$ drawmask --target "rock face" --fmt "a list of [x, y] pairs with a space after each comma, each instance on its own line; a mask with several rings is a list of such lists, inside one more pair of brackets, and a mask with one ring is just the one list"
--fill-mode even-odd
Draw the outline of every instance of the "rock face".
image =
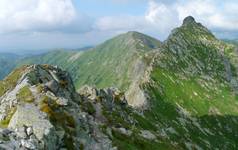
[[[70, 149], [112, 149], [111, 140], [98, 129], [99, 127], [91, 115], [87, 112], [83, 112], [80, 105], [82, 101], [81, 97], [76, 92], [71, 79], [68, 73], [63, 71], [57, 67], [46, 65], [33, 65], [29, 66], [26, 66], [15, 85], [3, 94], [0, 98], [0, 104], [1, 126], [5, 129], [0, 132], [5, 138], [1, 138], [0, 149], [47, 149], [51, 150], [63, 148]], [[89, 132], [93, 131], [99, 137], [93, 137]]]
[[184, 26], [189, 25], [196, 23], [195, 19], [191, 16], [186, 17], [183, 21], [183, 24]]

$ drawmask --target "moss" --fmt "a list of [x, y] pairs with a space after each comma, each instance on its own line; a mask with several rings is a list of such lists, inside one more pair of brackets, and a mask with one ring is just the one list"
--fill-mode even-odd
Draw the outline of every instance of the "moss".
[[69, 81], [64, 80], [60, 80], [59, 82], [61, 87], [65, 88], [66, 86], [67, 88], [68, 82]]
[[50, 65], [48, 64], [42, 64], [42, 67], [47, 70], [50, 69]]
[[120, 105], [122, 101], [121, 101], [125, 94], [124, 92], [120, 92], [119, 94], [114, 96], [114, 102], [119, 105]]
[[3, 128], [7, 128], [10, 121], [12, 117], [16, 111], [16, 107], [14, 107], [10, 108], [7, 112], [7, 116], [3, 119], [5, 120], [0, 121], [0, 127]]
[[44, 90], [44, 88], [42, 84], [38, 84], [40, 85], [37, 85], [37, 91], [38, 93], [42, 93]]
[[81, 143], [79, 149], [82, 150], [84, 150], [84, 145], [82, 144]]
[[101, 102], [102, 101], [102, 97], [100, 96], [96, 96], [95, 100], [97, 101], [95, 102]]
[[82, 103], [82, 110], [89, 113], [90, 115], [94, 115], [96, 112], [95, 108], [94, 107], [91, 103], [87, 101], [87, 102]]
[[43, 96], [40, 101], [39, 107], [40, 105], [40, 110], [46, 113], [50, 117], [54, 115], [54, 113], [52, 109], [53, 106], [54, 108], [58, 106], [59, 105], [48, 97], [47, 96]]
[[31, 91], [28, 86], [24, 86], [26, 87], [21, 88], [17, 94], [17, 98], [19, 101], [24, 102], [30, 103], [34, 102], [34, 97]]
[[44, 112], [48, 115], [51, 122], [52, 123], [57, 126], [61, 126], [65, 131], [64, 143], [66, 148], [69, 149], [75, 149], [74, 147], [73, 138], [76, 134], [76, 129], [75, 131], [76, 125], [76, 123], [74, 117], [72, 116], [67, 112], [61, 109], [61, 107], [53, 100], [46, 96], [43, 96], [40, 103], [40, 110]]

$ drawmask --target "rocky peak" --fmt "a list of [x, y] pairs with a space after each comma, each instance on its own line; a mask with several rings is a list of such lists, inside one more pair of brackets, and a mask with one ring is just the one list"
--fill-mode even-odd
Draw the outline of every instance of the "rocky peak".
[[183, 25], [195, 24], [196, 23], [195, 19], [191, 16], [186, 17], [183, 21]]
[[[169, 64], [169, 66], [166, 65], [166, 68], [174, 67], [174, 69], [181, 73], [181, 70], [185, 70], [186, 74], [190, 76], [193, 75], [201, 75], [201, 74], [210, 76], [214, 78], [220, 78], [222, 81], [225, 77], [224, 74], [228, 74], [229, 78], [231, 73], [230, 64], [227, 65], [225, 60], [226, 60], [224, 53], [224, 49], [227, 49], [227, 45], [218, 40], [209, 30], [200, 23], [197, 23], [192, 16], [188, 16], [183, 20], [183, 25], [173, 30], [169, 37], [163, 44], [165, 51], [172, 61], [164, 60], [165, 63]], [[190, 65], [194, 63], [196, 65]]]

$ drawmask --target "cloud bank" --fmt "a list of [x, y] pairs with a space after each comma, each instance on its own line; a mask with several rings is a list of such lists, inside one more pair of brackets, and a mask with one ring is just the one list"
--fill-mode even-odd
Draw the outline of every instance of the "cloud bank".
[[[140, 13], [136, 14], [132, 14], [129, 12], [123, 12], [119, 14], [110, 15], [114, 8], [105, 8], [106, 14], [99, 16], [91, 16], [82, 12], [76, 4], [76, 0], [0, 0], [0, 51], [3, 49], [17, 49], [27, 47], [30, 49], [67, 47], [80, 47], [90, 45], [94, 45], [120, 33], [135, 30], [154, 36], [162, 40], [166, 39], [172, 29], [180, 25], [185, 17], [190, 15], [194, 16], [197, 21], [200, 22], [206, 26], [221, 38], [238, 38], [238, 2], [234, 0], [177, 0], [125, 0], [121, 1], [117, 0], [101, 0], [106, 3], [110, 1], [114, 3], [118, 10], [122, 5], [127, 5], [134, 9], [141, 9], [132, 4], [139, 3], [145, 4], [143, 10], [139, 10]], [[94, 4], [96, 0], [92, 0], [89, 2], [87, 1], [87, 8], [89, 3], [91, 3], [89, 7], [97, 9], [98, 8]], [[80, 1], [81, 6], [86, 2]]]
[[190, 15], [193, 16], [200, 22], [215, 32], [223, 31], [230, 32], [238, 32], [238, 5], [237, 1], [231, 0], [224, 1], [218, 0], [219, 1], [207, 0], [193, 0], [189, 1], [187, 0], [183, 0], [171, 1], [170, 3], [161, 1], [152, 0], [148, 2], [148, 6], [146, 11], [143, 15], [139, 16], [109, 16], [98, 19], [94, 26], [98, 29], [106, 31], [109, 30], [117, 30], [121, 31], [135, 29], [148, 32], [149, 33], [156, 32], [161, 35], [162, 38], [165, 38], [172, 29], [178, 26], [182, 22], [184, 18]]
[[78, 14], [71, 0], [0, 0], [0, 33], [5, 33], [28, 32], [39, 32], [62, 31], [68, 31], [72, 30], [72, 27], [77, 25], [79, 31], [87, 30], [85, 26], [80, 26], [79, 22], [85, 20], [84, 15]]

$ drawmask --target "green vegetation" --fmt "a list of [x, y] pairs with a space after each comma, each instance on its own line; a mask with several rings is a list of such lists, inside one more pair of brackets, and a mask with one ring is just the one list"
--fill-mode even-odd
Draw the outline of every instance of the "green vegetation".
[[26, 86], [20, 89], [18, 94], [17, 95], [17, 99], [20, 101], [30, 103], [34, 102], [34, 97], [31, 91], [28, 86]]
[[16, 111], [17, 108], [15, 107], [13, 107], [9, 109], [8, 108], [7, 115], [4, 119], [0, 121], [0, 128], [7, 128], [10, 121], [12, 117]]
[[[136, 75], [134, 71], [138, 61], [145, 56], [145, 54], [158, 47], [162, 44], [159, 41], [143, 34], [135, 32], [128, 32], [128, 33], [120, 35], [94, 48], [87, 51], [82, 52], [70, 51], [54, 51], [43, 55], [25, 59], [18, 62], [21, 64], [48, 64], [57, 65], [70, 72], [75, 84], [76, 88], [79, 89], [83, 85], [95, 85], [100, 88], [113, 87], [117, 87], [126, 90]], [[143, 69], [143, 65], [139, 68]]]
[[112, 131], [113, 139], [113, 144], [117, 146], [119, 150], [137, 150], [154, 149], [166, 150], [171, 149], [169, 150], [177, 149], [181, 149], [178, 147], [176, 148], [172, 146], [166, 142], [165, 141], [161, 142], [161, 143], [145, 139], [140, 136], [136, 134], [134, 134], [130, 136], [125, 135], [115, 130]]
[[63, 128], [66, 133], [65, 132], [64, 140], [65, 148], [70, 149], [74, 149], [74, 146], [72, 138], [75, 136], [76, 132], [76, 123], [74, 118], [69, 113], [65, 111], [53, 100], [46, 96], [43, 96], [41, 100], [40, 106], [39, 106], [41, 111], [45, 112], [48, 115], [51, 122], [53, 124], [56, 126], [59, 126]]
[[[237, 58], [232, 47], [218, 40], [203, 26], [194, 22], [194, 23], [175, 29], [163, 45], [164, 50], [160, 54], [157, 59], [151, 74], [152, 84], [145, 85], [144, 88], [150, 96], [151, 110], [144, 112], [145, 119], [150, 122], [157, 125], [158, 132], [163, 134], [172, 141], [176, 142], [177, 146], [188, 149], [190, 148], [195, 149], [235, 149], [237, 138], [233, 133], [237, 134], [238, 106], [237, 97], [232, 86], [229, 81], [229, 78], [236, 79], [237, 75], [234, 62]], [[228, 144], [220, 144], [224, 142]]]
[[203, 115], [208, 114], [212, 107], [216, 109], [220, 114], [238, 114], [238, 104], [234, 102], [237, 102], [237, 98], [228, 85], [217, 83], [213, 83], [202, 79], [198, 77], [191, 78], [187, 79], [182, 79], [177, 75], [173, 73], [160, 68], [156, 68], [153, 73], [152, 77], [157, 84], [162, 85], [160, 93], [162, 99], [178, 104], [192, 113], [200, 116]]
[[93, 104], [87, 101], [82, 103], [82, 107], [81, 107], [83, 111], [90, 113], [88, 114], [94, 115], [96, 111], [93, 105], [91, 105]]
[[2, 81], [0, 79], [0, 95], [1, 97], [4, 93], [12, 88], [14, 88], [16, 86], [17, 82], [24, 72], [26, 70], [27, 66], [23, 66], [25, 67], [21, 67], [17, 69], [16, 69]]

